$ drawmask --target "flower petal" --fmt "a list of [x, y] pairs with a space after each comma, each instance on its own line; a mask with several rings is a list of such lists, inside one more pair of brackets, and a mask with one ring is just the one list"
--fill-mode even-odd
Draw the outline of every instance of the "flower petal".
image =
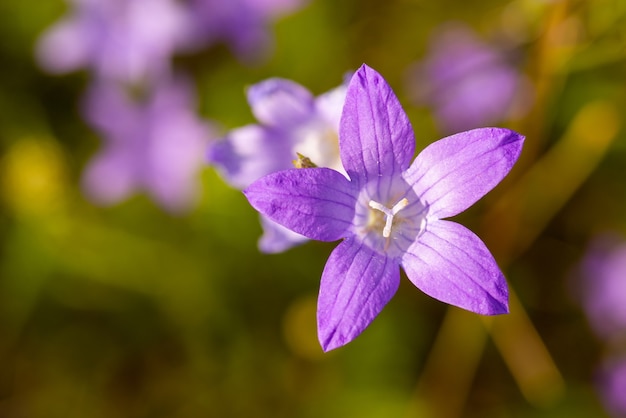
[[338, 132], [340, 124], [341, 115], [345, 102], [347, 90], [347, 85], [345, 83], [325, 93], [318, 96], [315, 100], [316, 112]]
[[439, 219], [456, 215], [468, 208], [493, 188], [506, 176], [517, 160], [521, 152], [524, 137], [511, 130], [496, 128], [481, 128], [453, 135], [433, 143], [420, 153], [404, 176], [405, 180], [411, 185], [424, 204], [429, 205], [429, 216]]
[[211, 134], [209, 126], [203, 124], [190, 113], [188, 108], [181, 106], [175, 109], [162, 109], [154, 114], [147, 129], [151, 129], [149, 141], [141, 145], [142, 153], [141, 157], [145, 159], [143, 185], [148, 188], [153, 196], [166, 208], [173, 212], [182, 212], [190, 209], [197, 200], [200, 189], [198, 174], [203, 164], [202, 155]]
[[264, 216], [261, 216], [261, 222], [263, 229], [263, 234], [259, 241], [258, 245], [261, 252], [268, 253], [278, 253], [283, 252], [297, 245], [304, 243], [309, 240], [305, 236], [298, 234], [271, 220]]
[[118, 147], [107, 147], [94, 157], [93, 157], [83, 175], [82, 182], [82, 186], [86, 195], [95, 203], [101, 205], [112, 205], [127, 197], [138, 185], [136, 181], [133, 161], [131, 156], [125, 150]]
[[213, 142], [209, 147], [207, 155], [208, 161], [219, 169], [222, 175], [232, 186], [243, 189], [259, 178], [276, 171], [285, 170], [293, 167], [291, 161], [297, 156], [292, 151], [292, 138], [287, 136], [283, 133], [268, 129], [258, 125], [249, 125], [231, 131], [224, 139]]
[[395, 94], [381, 75], [364, 64], [353, 76], [350, 82], [340, 123], [340, 152], [343, 165], [351, 179], [362, 185], [366, 184], [371, 179], [384, 176], [390, 178], [395, 174], [399, 174], [408, 168], [415, 149], [415, 140], [411, 125]]
[[303, 121], [315, 115], [315, 107], [314, 98], [308, 90], [300, 85], [290, 80], [278, 78], [272, 78], [258, 83], [248, 88], [247, 93], [248, 101], [257, 120], [263, 124], [281, 129], [287, 129], [292, 126], [299, 124]]
[[89, 30], [83, 23], [78, 20], [70, 18], [65, 18], [47, 30], [38, 42], [36, 49], [36, 54], [40, 65], [46, 70], [53, 73], [64, 73], [75, 70], [85, 65], [89, 58]]
[[144, 118], [141, 107], [136, 103], [134, 103], [126, 93], [114, 83], [100, 81], [92, 84], [86, 94], [82, 104], [82, 108], [84, 116], [91, 126], [99, 130], [104, 134], [106, 140], [110, 142], [125, 142], [123, 138], [139, 136], [135, 133]]
[[505, 279], [491, 254], [482, 241], [472, 232], [463, 226], [454, 222], [437, 220], [427, 226], [426, 230], [402, 257], [401, 263], [409, 279], [423, 292], [436, 299], [476, 313], [488, 315], [508, 313], [508, 291]]
[[249, 186], [244, 192], [251, 205], [261, 213], [276, 222], [311, 239], [323, 241], [332, 241], [345, 237], [348, 230], [352, 225], [355, 209], [357, 190], [343, 175], [336, 171], [325, 168], [311, 168], [307, 169], [293, 169], [273, 173], [258, 180]]
[[399, 286], [400, 274], [397, 262], [371, 249], [352, 236], [340, 244], [332, 253], [327, 262], [322, 276], [318, 301], [318, 337], [325, 352], [348, 343], [360, 334], [373, 320], [394, 295]]

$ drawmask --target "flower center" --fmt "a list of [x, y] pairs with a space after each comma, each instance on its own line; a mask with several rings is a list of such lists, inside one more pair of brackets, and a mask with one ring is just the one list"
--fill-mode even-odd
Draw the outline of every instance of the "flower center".
[[[405, 197], [398, 202], [390, 209], [380, 203], [373, 200], [369, 200], [369, 207], [373, 209], [377, 210], [384, 214], [385, 220], [385, 224], [383, 229], [382, 234], [384, 238], [389, 238], [391, 234], [391, 229], [393, 224], [394, 216], [408, 205], [409, 201]], [[378, 218], [375, 214], [369, 222], [374, 226], [379, 223]]]
[[392, 257], [401, 257], [408, 248], [426, 228], [428, 208], [405, 182], [401, 176], [389, 178], [377, 178], [364, 186], [360, 192], [355, 209], [354, 231], [364, 244], [382, 254]]

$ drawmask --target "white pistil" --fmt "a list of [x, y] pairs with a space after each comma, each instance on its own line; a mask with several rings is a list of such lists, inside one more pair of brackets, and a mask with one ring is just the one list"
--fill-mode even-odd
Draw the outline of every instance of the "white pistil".
[[370, 208], [378, 210], [384, 213], [385, 217], [385, 225], [382, 233], [384, 238], [388, 238], [390, 237], [393, 220], [394, 216], [401, 210], [407, 206], [409, 202], [405, 197], [398, 202], [390, 209], [378, 202], [371, 200], [370, 199], [369, 204]]

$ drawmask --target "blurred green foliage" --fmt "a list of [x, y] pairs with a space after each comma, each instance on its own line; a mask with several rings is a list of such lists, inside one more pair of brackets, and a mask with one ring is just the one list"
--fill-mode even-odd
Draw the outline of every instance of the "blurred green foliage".
[[[448, 20], [464, 20], [486, 37], [503, 33], [516, 39], [525, 59], [521, 64], [537, 89], [535, 106], [525, 119], [502, 123], [527, 135], [527, 148], [519, 166], [500, 187], [459, 219], [482, 236], [504, 269], [549, 356], [541, 358], [556, 367], [546, 379], [523, 381], [511, 369], [538, 362], [523, 333], [492, 339], [484, 332], [517, 331], [518, 323], [504, 317], [491, 324], [426, 297], [404, 280], [397, 296], [359, 339], [334, 352], [323, 354], [316, 341], [315, 300], [321, 271], [333, 244], [310, 243], [279, 255], [260, 255], [255, 244], [260, 232], [257, 217], [240, 192], [227, 187], [209, 167], [202, 173], [203, 195], [199, 207], [187, 216], [169, 216], [141, 194], [111, 209], [94, 207], [80, 193], [80, 174], [101, 141], [80, 118], [80, 101], [89, 79], [85, 71], [64, 76], [45, 75], [34, 62], [33, 48], [38, 36], [67, 10], [62, 0], [25, 0], [0, 3], [0, 397], [0, 416], [13, 417], [429, 417], [601, 417], [604, 413], [593, 388], [593, 372], [603, 349], [589, 330], [582, 312], [571, 296], [569, 276], [588, 239], [601, 230], [626, 231], [626, 142], [621, 127], [626, 101], [626, 3], [622, 0], [483, 0], [479, 1], [369, 0], [313, 0], [306, 8], [275, 23], [276, 49], [267, 61], [251, 68], [241, 65], [224, 46], [176, 59], [176, 66], [192, 73], [198, 87], [201, 114], [229, 129], [254, 121], [244, 97], [244, 87], [273, 75], [293, 79], [319, 94], [339, 84], [344, 74], [365, 62], [385, 76], [402, 100], [415, 127], [418, 149], [438, 138], [429, 110], [411, 107], [403, 88], [406, 67], [423, 56], [430, 31]], [[528, 396], [533, 390], [546, 391], [546, 396]], [[508, 352], [531, 353], [529, 358]]]

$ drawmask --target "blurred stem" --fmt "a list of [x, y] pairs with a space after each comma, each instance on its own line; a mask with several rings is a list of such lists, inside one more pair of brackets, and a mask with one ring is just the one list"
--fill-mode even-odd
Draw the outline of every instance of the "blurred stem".
[[[416, 389], [416, 395], [406, 417], [415, 417], [419, 416], [443, 418], [451, 418], [460, 416], [462, 412], [479, 362], [487, 339], [486, 334], [478, 316], [463, 310], [451, 307], [447, 311]], [[425, 406], [420, 404], [426, 402]]]
[[550, 405], [562, 395], [564, 388], [564, 382], [550, 355], [516, 295], [511, 288], [510, 299], [511, 314], [497, 317], [477, 316], [472, 313], [455, 308], [449, 308], [447, 312], [416, 390], [416, 400], [427, 400], [427, 405], [421, 408], [419, 404], [411, 405], [409, 416], [418, 416], [420, 412], [426, 416], [441, 418], [449, 418], [461, 416], [489, 333], [525, 398], [534, 405]]
[[552, 404], [561, 397], [564, 391], [564, 382], [560, 373], [553, 361], [549, 352], [531, 321], [513, 289], [510, 288], [510, 315], [494, 317], [482, 317], [485, 325], [524, 397], [532, 404], [538, 406], [547, 406]]
[[563, 47], [563, 22], [568, 18], [569, 0], [554, 1], [547, 14], [545, 27], [531, 54], [533, 58], [528, 70], [534, 82], [534, 105], [521, 123], [519, 129], [527, 138], [522, 155], [516, 165], [516, 172], [521, 173], [533, 164], [543, 147], [545, 140], [545, 117], [550, 106], [550, 98], [555, 97], [555, 93], [561, 89], [566, 74], [562, 69], [563, 64], [567, 59], [570, 51]]

